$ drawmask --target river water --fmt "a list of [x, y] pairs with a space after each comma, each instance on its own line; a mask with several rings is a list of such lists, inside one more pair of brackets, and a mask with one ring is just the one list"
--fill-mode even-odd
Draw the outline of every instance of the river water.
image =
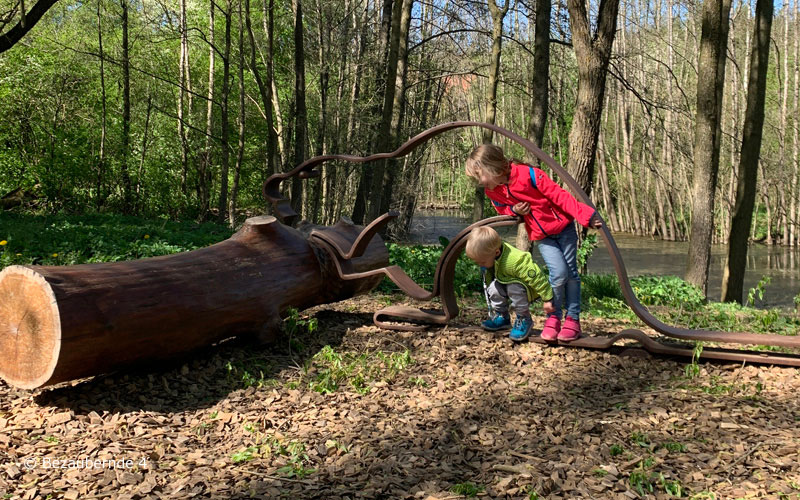
[[[793, 307], [793, 299], [800, 291], [800, 250], [754, 243], [749, 250], [744, 286], [745, 294], [765, 276], [770, 276], [770, 283], [765, 286], [763, 300], [755, 302], [758, 307]], [[673, 275], [682, 277], [685, 272], [689, 242], [670, 242], [622, 233], [613, 234], [629, 276], [652, 275]], [[471, 223], [469, 218], [463, 212], [439, 210], [421, 210], [416, 213], [412, 221], [408, 243], [436, 244], [440, 235], [450, 239]], [[709, 299], [719, 300], [726, 246], [714, 245], [712, 249], [709, 283]], [[593, 273], [615, 273], [614, 269], [602, 238], [598, 238], [599, 245], [588, 260], [588, 272]], [[515, 227], [498, 229], [504, 238], [513, 243], [515, 235]], [[534, 258], [541, 264], [541, 257], [534, 251]]]

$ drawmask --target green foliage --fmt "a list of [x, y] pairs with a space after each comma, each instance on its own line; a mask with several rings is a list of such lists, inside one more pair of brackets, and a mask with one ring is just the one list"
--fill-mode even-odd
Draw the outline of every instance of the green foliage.
[[755, 303], [755, 299], [763, 300], [763, 296], [765, 288], [771, 281], [771, 277], [764, 275], [760, 280], [754, 288], [750, 288], [748, 292], [747, 300], [745, 305], [753, 306]]
[[[417, 283], [424, 287], [432, 288], [437, 263], [445, 246], [439, 245], [414, 245], [410, 246], [391, 243], [388, 245], [391, 265], [398, 265]], [[457, 296], [464, 296], [469, 292], [474, 292], [482, 290], [479, 268], [463, 254], [458, 260], [455, 267], [454, 288]], [[384, 279], [377, 289], [384, 292], [392, 292], [398, 289], [389, 279]]]
[[698, 363], [702, 353], [703, 349], [703, 341], [697, 341], [694, 346], [693, 353], [691, 363], [685, 367], [685, 376], [689, 379], [693, 379], [699, 374], [700, 370]]
[[650, 446], [650, 442], [649, 438], [646, 434], [636, 431], [631, 434], [630, 438], [630, 442], [639, 446], [647, 448]]
[[467, 497], [475, 497], [485, 489], [484, 486], [478, 485], [471, 482], [465, 482], [453, 485], [450, 489], [450, 491], [458, 495], [461, 495]]
[[309, 335], [318, 329], [318, 323], [316, 318], [305, 319], [300, 317], [296, 308], [288, 308], [284, 322], [284, 329], [289, 339], [290, 348], [295, 351], [301, 352], [305, 347], [300, 338], [305, 335]]
[[193, 250], [224, 240], [233, 233], [228, 227], [213, 223], [173, 222], [165, 220], [149, 220], [131, 216], [103, 215], [71, 216], [67, 215], [45, 216], [6, 214], [0, 214], [1, 240], [7, 241], [0, 251], [0, 267], [16, 264], [35, 265], [69, 265], [100, 262], [110, 262], [137, 259]]
[[686, 452], [686, 446], [681, 443], [672, 441], [668, 441], [661, 444], [660, 447], [664, 448], [671, 452]]
[[622, 301], [623, 297], [619, 281], [615, 274], [586, 274], [581, 276], [581, 294], [583, 299], [588, 301], [589, 297], [598, 299], [611, 298]]
[[[642, 276], [631, 279], [631, 285], [637, 297], [642, 304], [650, 306], [668, 306], [682, 310], [693, 311], [702, 307], [705, 301], [702, 292], [696, 287], [675, 276]], [[609, 298], [619, 301], [623, 300], [621, 286], [616, 275], [612, 274], [588, 274], [581, 277], [582, 285], [582, 296], [588, 303], [593, 298], [602, 301]]]
[[614, 444], [609, 447], [609, 451], [611, 456], [616, 456], [621, 455], [625, 451], [623, 446], [619, 444]]
[[332, 393], [343, 387], [348, 386], [360, 394], [367, 394], [370, 390], [370, 384], [377, 381], [391, 381], [402, 371], [414, 362], [409, 350], [393, 353], [386, 353], [379, 351], [358, 354], [349, 352], [339, 353], [329, 346], [325, 346], [310, 360], [310, 364], [306, 366], [305, 377], [310, 388], [323, 394]]
[[238, 464], [252, 460], [257, 455], [259, 451], [259, 447], [249, 447], [244, 450], [232, 454], [231, 459], [234, 464]]
[[584, 269], [589, 258], [597, 247], [598, 238], [596, 233], [588, 233], [585, 238], [581, 242], [581, 244], [577, 251], [577, 263], [578, 269]]
[[632, 287], [636, 295], [644, 305], [660, 305], [687, 310], [696, 310], [702, 307], [705, 302], [705, 297], [700, 289], [677, 277], [673, 276], [641, 276], [631, 280]]

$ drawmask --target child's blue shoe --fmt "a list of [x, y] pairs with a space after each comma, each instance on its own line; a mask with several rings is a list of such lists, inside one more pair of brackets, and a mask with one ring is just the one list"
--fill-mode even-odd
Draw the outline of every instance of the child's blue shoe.
[[509, 328], [511, 325], [510, 316], [498, 314], [490, 319], [483, 321], [481, 325], [484, 330], [493, 331]]
[[515, 320], [514, 325], [509, 335], [512, 340], [517, 342], [525, 340], [529, 336], [532, 326], [533, 322], [530, 317], [521, 317], [517, 316]]

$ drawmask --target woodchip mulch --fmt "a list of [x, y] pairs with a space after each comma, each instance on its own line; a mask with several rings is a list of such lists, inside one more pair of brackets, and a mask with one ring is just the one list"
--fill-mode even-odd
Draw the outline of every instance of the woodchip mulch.
[[[265, 348], [227, 342], [174, 367], [116, 374], [29, 393], [0, 384], [0, 498], [64, 498], [397, 498], [454, 499], [470, 485], [483, 498], [716, 498], [800, 498], [799, 422], [800, 380], [796, 369], [734, 364], [703, 364], [696, 379], [685, 377], [686, 360], [622, 357], [601, 352], [511, 343], [505, 335], [483, 332], [474, 326], [483, 311], [467, 306], [457, 325], [421, 333], [389, 332], [372, 326], [371, 313], [383, 304], [380, 297], [368, 296], [304, 312], [320, 322], [317, 331], [300, 338], [304, 354], [291, 353], [285, 345]], [[326, 395], [310, 389], [309, 383], [320, 369], [311, 358], [324, 345], [368, 359], [408, 351], [413, 362], [395, 374], [375, 372], [361, 393], [348, 386]], [[619, 331], [620, 323], [584, 318], [585, 328], [594, 335]], [[244, 373], [263, 383], [245, 388]]]

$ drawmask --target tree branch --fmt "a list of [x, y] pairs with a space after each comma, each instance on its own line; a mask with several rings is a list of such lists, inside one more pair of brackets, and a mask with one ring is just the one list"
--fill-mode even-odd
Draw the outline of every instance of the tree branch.
[[58, 0], [39, 0], [30, 11], [22, 17], [18, 24], [5, 33], [0, 35], [0, 53], [4, 52], [12, 47], [34, 27], [42, 17]]

